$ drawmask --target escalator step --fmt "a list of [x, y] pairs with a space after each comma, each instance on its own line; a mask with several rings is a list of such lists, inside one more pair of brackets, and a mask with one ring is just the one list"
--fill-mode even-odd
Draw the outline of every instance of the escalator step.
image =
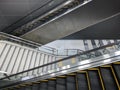
[[115, 81], [114, 77], [110, 68], [109, 67], [107, 68], [102, 68], [100, 69], [101, 71], [102, 76], [104, 84], [106, 90], [118, 90], [117, 85]]
[[116, 74], [119, 84], [120, 84], [120, 65], [118, 64], [114, 64], [116, 65], [113, 65], [114, 70]]
[[66, 90], [66, 79], [64, 78], [57, 78], [56, 81], [56, 90]]
[[32, 90], [39, 90], [40, 84], [35, 84], [32, 86]]
[[76, 83], [75, 76], [67, 76], [66, 80], [67, 84], [66, 82], [67, 86], [67, 90], [76, 90]]
[[78, 90], [89, 90], [87, 80], [86, 73], [78, 73], [76, 79], [77, 77], [78, 86]]
[[39, 90], [48, 90], [47, 87], [48, 86], [47, 82], [42, 82], [41, 81]]
[[94, 71], [90, 70], [92, 71], [88, 71], [88, 73], [90, 81], [91, 89], [94, 90], [102, 90], [102, 88], [100, 80], [99, 75], [97, 70], [92, 70]]
[[54, 80], [50, 80], [52, 81], [48, 81], [48, 90], [56, 90], [56, 81]]

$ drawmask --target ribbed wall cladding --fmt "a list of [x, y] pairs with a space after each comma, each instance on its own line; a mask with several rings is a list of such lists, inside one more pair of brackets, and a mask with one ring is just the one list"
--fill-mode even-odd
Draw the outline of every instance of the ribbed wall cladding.
[[[51, 54], [46, 53], [41, 51], [36, 50], [32, 48], [30, 48], [26, 46], [24, 46], [10, 42], [6, 41], [0, 41], [0, 71], [3, 71], [8, 73], [9, 74], [13, 74], [26, 70], [42, 65], [48, 63], [48, 61], [50, 62], [55, 60], [55, 56]], [[25, 75], [31, 75], [39, 73], [41, 71], [32, 71], [34, 72], [25, 73]], [[43, 69], [46, 70], [46, 68]]]

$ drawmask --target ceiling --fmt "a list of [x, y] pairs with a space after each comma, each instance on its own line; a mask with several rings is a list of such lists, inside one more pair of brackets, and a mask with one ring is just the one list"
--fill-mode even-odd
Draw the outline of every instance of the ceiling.
[[5, 32], [5, 31], [9, 31], [15, 29], [24, 24], [43, 14], [44, 13], [53, 8], [57, 5], [63, 2], [64, 1], [66, 0], [0, 0], [0, 31]]
[[120, 37], [120, 13], [118, 13], [118, 14], [106, 20], [96, 24], [92, 26], [86, 28], [82, 30], [72, 34], [61, 39], [71, 39], [69, 40], [73, 39], [77, 40], [75, 39], [119, 39]]
[[[76, 10], [73, 11], [52, 22], [47, 24], [44, 26], [35, 28], [32, 32], [27, 33], [20, 37], [22, 37], [22, 38], [38, 42], [44, 44], [60, 38], [65, 39], [107, 39], [105, 38], [112, 39], [116, 39], [120, 38], [119, 29], [120, 31], [120, 16], [118, 13], [120, 13], [120, 0], [92, 0], [92, 2], [88, 3], [88, 4], [76, 9]], [[34, 20], [34, 19], [39, 17], [46, 13], [47, 12], [58, 6], [68, 0], [0, 0], [0, 30], [1, 32], [10, 33], [11, 31], [16, 29], [29, 22]], [[116, 14], [118, 14], [119, 15], [113, 16]], [[101, 20], [105, 20], [101, 22], [100, 23]], [[40, 41], [35, 41], [38, 39]]]
[[[21, 36], [22, 38], [33, 41], [38, 43], [45, 44], [61, 38], [66, 37], [68, 37], [63, 39], [86, 39], [84, 38], [91, 39], [96, 39], [100, 38], [102, 39], [111, 38], [112, 40], [113, 36], [116, 38], [120, 38], [118, 37], [120, 26], [119, 28], [120, 23], [119, 14], [118, 16], [114, 16], [120, 13], [120, 0], [94, 0], [77, 9], [73, 11], [68, 14], [65, 15], [58, 19], [46, 24], [47, 25], [36, 27], [38, 28], [33, 29], [33, 31], [27, 33]], [[114, 20], [112, 20], [112, 17], [114, 17]], [[115, 18], [118, 17], [117, 19]], [[73, 34], [74, 33], [76, 34]]]

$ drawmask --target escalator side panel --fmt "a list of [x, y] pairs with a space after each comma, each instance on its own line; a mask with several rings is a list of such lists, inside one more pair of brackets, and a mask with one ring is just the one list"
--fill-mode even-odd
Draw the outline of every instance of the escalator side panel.
[[111, 70], [109, 69], [111, 68], [101, 68], [101, 70], [100, 68], [101, 72], [104, 84], [106, 90], [118, 90], [117, 85], [115, 81], [114, 77]]
[[56, 83], [56, 90], [66, 90], [66, 82], [65, 78], [57, 78]]
[[120, 85], [120, 65], [118, 64], [114, 64], [116, 65], [113, 65], [114, 70], [118, 81]]
[[47, 82], [42, 82], [41, 84], [40, 82], [40, 86], [39, 90], [48, 90], [47, 87], [47, 85], [48, 87]]
[[39, 84], [36, 84], [32, 85], [32, 90], [39, 90], [40, 85]]
[[78, 73], [77, 76], [78, 86], [78, 90], [89, 90], [87, 80], [86, 73]]
[[102, 88], [99, 76], [97, 70], [91, 70], [89, 71], [88, 72], [89, 77], [91, 88], [93, 90], [102, 90]]
[[67, 76], [66, 80], [67, 84], [66, 82], [67, 86], [67, 90], [76, 90], [76, 84], [75, 77], [73, 76]]
[[52, 81], [48, 81], [48, 90], [56, 90], [56, 81], [50, 80]]

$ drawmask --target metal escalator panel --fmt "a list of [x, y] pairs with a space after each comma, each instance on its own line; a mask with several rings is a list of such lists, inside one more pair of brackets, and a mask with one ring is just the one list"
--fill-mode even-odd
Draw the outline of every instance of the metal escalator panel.
[[67, 86], [66, 84], [67, 89], [65, 90], [76, 90], [76, 83], [75, 76], [67, 76], [66, 81]]
[[56, 90], [56, 81], [54, 80], [50, 80], [52, 81], [48, 81], [48, 90]]
[[118, 64], [113, 64], [113, 66], [117, 79], [120, 85], [120, 63]]
[[104, 85], [106, 90], [118, 90], [117, 84], [115, 80], [112, 72], [110, 68], [108, 67], [101, 67], [100, 70], [101, 70], [101, 74], [103, 79]]
[[91, 90], [102, 90], [102, 88], [100, 78], [97, 70], [89, 70], [88, 73], [90, 82]]
[[33, 84], [32, 86], [32, 90], [39, 90], [40, 84]]
[[48, 86], [47, 82], [42, 82], [41, 81], [39, 90], [48, 90], [47, 87]]
[[56, 90], [66, 90], [66, 79], [63, 77], [59, 77], [61, 78], [57, 78], [56, 83]]
[[76, 77], [77, 79], [78, 90], [89, 90], [87, 80], [86, 73], [78, 73]]

